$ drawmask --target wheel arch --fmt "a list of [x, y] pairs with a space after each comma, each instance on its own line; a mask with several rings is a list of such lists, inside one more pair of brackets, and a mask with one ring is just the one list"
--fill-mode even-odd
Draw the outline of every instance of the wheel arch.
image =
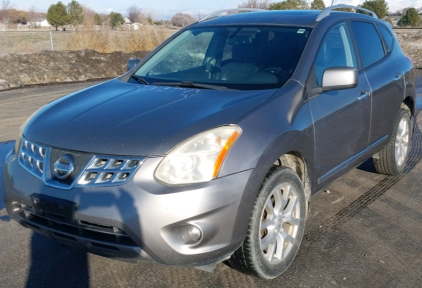
[[253, 205], [266, 177], [272, 168], [277, 165], [284, 165], [297, 173], [304, 186], [307, 208], [307, 213], [309, 210], [309, 202], [311, 197], [313, 178], [313, 164], [314, 154], [313, 133], [311, 129], [306, 131], [291, 130], [277, 136], [267, 145], [256, 162], [255, 168], [253, 168], [246, 185], [247, 189], [239, 202], [243, 203], [240, 208], [235, 220], [239, 225], [234, 233], [246, 237], [247, 228], [252, 211]]
[[412, 117], [414, 117], [415, 113], [415, 102], [412, 96], [407, 96], [402, 103], [401, 107], [406, 109], [407, 108], [410, 112]]
[[289, 168], [293, 170], [299, 177], [302, 182], [304, 188], [307, 208], [307, 216], [308, 214], [310, 205], [311, 195], [311, 183], [308, 171], [309, 171], [308, 164], [303, 154], [297, 151], [290, 151], [278, 157], [273, 166], [280, 166]]
[[410, 131], [411, 135], [413, 135], [415, 123], [415, 118], [416, 104], [413, 97], [411, 96], [407, 96], [404, 100], [401, 105], [401, 108], [409, 110], [410, 114], [410, 126], [411, 124]]

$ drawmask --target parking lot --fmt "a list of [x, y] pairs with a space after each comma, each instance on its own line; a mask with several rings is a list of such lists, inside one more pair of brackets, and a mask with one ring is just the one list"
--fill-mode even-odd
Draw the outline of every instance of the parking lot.
[[[412, 147], [408, 163], [404, 173], [393, 177], [375, 173], [371, 162], [367, 161], [338, 180], [312, 198], [311, 210], [302, 244], [299, 253], [291, 267], [279, 278], [268, 281], [241, 274], [225, 264], [219, 264], [214, 274], [191, 268], [160, 266], [145, 262], [130, 263], [106, 258], [73, 250], [35, 233], [10, 220], [4, 208], [3, 192], [0, 188], [0, 287], [337, 287], [420, 287], [422, 282], [422, 176], [422, 115], [418, 114]], [[98, 82], [26, 88], [0, 92], [0, 160], [0, 187], [3, 187], [3, 173], [4, 157], [13, 146], [20, 124], [38, 108], [53, 99]], [[418, 77], [418, 113], [422, 108], [422, 72]]]

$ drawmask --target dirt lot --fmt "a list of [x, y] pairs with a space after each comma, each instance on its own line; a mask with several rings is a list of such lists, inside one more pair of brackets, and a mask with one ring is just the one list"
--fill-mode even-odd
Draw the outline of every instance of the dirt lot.
[[[216, 272], [212, 274], [191, 268], [164, 267], [146, 263], [126, 263], [72, 250], [22, 227], [10, 219], [4, 208], [3, 191], [0, 189], [0, 287], [277, 287], [420, 287], [422, 280], [422, 201], [421, 185], [422, 164], [418, 161], [422, 158], [422, 116], [418, 115], [412, 150], [405, 173], [395, 177], [376, 174], [369, 160], [329, 186], [327, 193], [323, 191], [313, 197], [310, 216], [307, 222], [306, 234], [298, 256], [287, 272], [275, 280], [265, 281], [241, 274], [223, 264], [218, 265]], [[18, 127], [30, 114], [43, 104], [70, 92], [96, 83], [84, 83], [20, 89], [0, 93], [0, 141], [13, 140], [17, 135]], [[11, 142], [0, 143], [0, 188], [3, 180], [3, 158], [15, 143]], [[418, 77], [418, 84], [419, 96], [422, 96], [422, 77]], [[422, 97], [418, 97], [418, 109], [422, 109]]]

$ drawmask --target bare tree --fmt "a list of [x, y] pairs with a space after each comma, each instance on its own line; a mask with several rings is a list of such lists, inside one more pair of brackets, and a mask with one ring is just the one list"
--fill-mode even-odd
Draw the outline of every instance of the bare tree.
[[33, 24], [35, 20], [36, 11], [36, 7], [33, 5], [32, 4], [29, 8], [28, 13], [28, 24], [30, 25], [31, 29], [33, 28]]
[[101, 18], [102, 26], [104, 26], [108, 27], [109, 25], [109, 14], [101, 13], [99, 13], [99, 15]]
[[[139, 22], [141, 23], [153, 25], [155, 20], [153, 20], [157, 18], [156, 12], [154, 10], [150, 9], [144, 9], [143, 11], [142, 9], [142, 14], [145, 20], [144, 21], [144, 22]], [[144, 23], [145, 21], [147, 23]]]
[[183, 27], [188, 25], [194, 22], [196, 22], [196, 19], [192, 16], [188, 14], [182, 13], [177, 13], [172, 17], [171, 22], [174, 26]]
[[93, 26], [95, 23], [94, 18], [96, 14], [96, 12], [88, 6], [86, 4], [82, 4], [84, 15], [84, 25], [87, 26]]
[[11, 17], [12, 11], [11, 11], [13, 6], [10, 1], [11, 0], [1, 0], [1, 8], [0, 10], [2, 23], [4, 24], [5, 28], [6, 28], [9, 22]]
[[143, 22], [142, 15], [142, 11], [138, 6], [134, 5], [131, 5], [127, 10], [128, 17], [131, 21], [133, 23], [139, 22], [137, 23]]
[[267, 9], [269, 5], [268, 0], [248, 0], [243, 2], [239, 4], [238, 3], [238, 8], [252, 8]]

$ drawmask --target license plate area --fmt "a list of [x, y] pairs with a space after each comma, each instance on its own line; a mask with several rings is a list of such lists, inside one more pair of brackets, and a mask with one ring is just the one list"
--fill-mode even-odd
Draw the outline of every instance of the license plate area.
[[77, 204], [71, 201], [66, 200], [40, 194], [33, 194], [30, 196], [33, 205], [33, 209], [35, 214], [49, 219], [54, 220], [60, 221], [66, 223], [74, 223], [74, 211], [76, 210]]

